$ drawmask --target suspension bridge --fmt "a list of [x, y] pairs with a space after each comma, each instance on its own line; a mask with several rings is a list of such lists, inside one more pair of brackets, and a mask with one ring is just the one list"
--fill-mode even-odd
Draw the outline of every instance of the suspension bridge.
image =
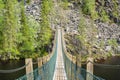
[[37, 68], [33, 71], [15, 80], [105, 80], [92, 74], [88, 72], [84, 69], [82, 68], [78, 65], [76, 65], [75, 57], [73, 57], [69, 54], [66, 52], [65, 45], [63, 37], [63, 34], [61, 28], [59, 28], [56, 33], [55, 43], [54, 45], [53, 54], [51, 54], [50, 59], [46, 61], [48, 62], [44, 63], [43, 64], [42, 66]]

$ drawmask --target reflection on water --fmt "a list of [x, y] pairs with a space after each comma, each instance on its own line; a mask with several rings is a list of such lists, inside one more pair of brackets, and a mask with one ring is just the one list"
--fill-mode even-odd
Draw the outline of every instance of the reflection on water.
[[[25, 61], [23, 60], [11, 60], [7, 62], [0, 62], [0, 70], [6, 70], [9, 69], [7, 70], [12, 69], [18, 68], [24, 65], [25, 63]], [[19, 77], [24, 75], [25, 73], [25, 69], [12, 73], [6, 73], [8, 74], [4, 73], [6, 74], [0, 73], [0, 80], [14, 80]]]
[[[120, 68], [118, 69], [117, 69], [114, 67], [108, 67], [98, 66], [94, 66], [94, 74], [103, 78], [107, 80], [120, 80]], [[119, 57], [117, 56], [110, 58], [103, 62], [103, 64], [107, 64], [116, 65], [120, 65], [120, 55]]]

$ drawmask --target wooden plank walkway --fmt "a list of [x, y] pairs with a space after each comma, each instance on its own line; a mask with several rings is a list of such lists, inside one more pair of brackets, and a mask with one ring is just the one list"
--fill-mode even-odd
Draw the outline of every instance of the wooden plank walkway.
[[61, 38], [61, 29], [58, 29], [58, 43], [57, 47], [58, 45], [57, 50], [57, 58], [56, 63], [55, 70], [53, 78], [53, 80], [67, 80], [66, 71], [65, 73], [64, 63], [62, 51]]

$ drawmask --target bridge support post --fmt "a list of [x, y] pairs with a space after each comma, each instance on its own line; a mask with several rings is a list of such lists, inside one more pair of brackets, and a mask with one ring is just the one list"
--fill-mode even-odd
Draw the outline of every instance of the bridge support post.
[[38, 73], [41, 74], [42, 73], [41, 69], [39, 69], [42, 65], [42, 58], [39, 58], [37, 59], [38, 63]]
[[[42, 67], [43, 61], [42, 63], [42, 58], [37, 58], [38, 64], [38, 73], [39, 75], [42, 74], [42, 70], [39, 68]], [[43, 78], [42, 76], [41, 79]]]
[[38, 63], [38, 67], [39, 69], [42, 65], [42, 58], [39, 58], [37, 59]]
[[77, 66], [81, 67], [81, 54], [79, 54], [76, 56]]
[[[74, 69], [72, 62], [71, 63], [71, 80], [74, 80], [73, 70], [74, 72], [73, 67]], [[73, 55], [72, 58], [72, 60], [74, 63], [73, 59]]]
[[[33, 72], [33, 66], [32, 59], [30, 58], [26, 59], [25, 60], [25, 64], [27, 65], [26, 68], [27, 80], [34, 80], [34, 76], [32, 72]], [[29, 74], [29, 75], [28, 76], [28, 74]]]
[[[89, 57], [91, 58], [88, 58], [87, 68], [87, 72], [90, 72], [88, 73], [87, 73], [86, 80], [93, 80], [93, 66], [92, 61], [93, 63], [93, 58]], [[92, 74], [92, 75], [91, 76], [91, 74]]]
[[[81, 54], [79, 54], [76, 56], [77, 68], [77, 74], [79, 74], [80, 76], [81, 72], [81, 67], [80, 69], [81, 65]], [[76, 76], [76, 80], [79, 80], [79, 76]]]
[[42, 62], [44, 65], [47, 61], [47, 60], [45, 55], [43, 58], [42, 56]]

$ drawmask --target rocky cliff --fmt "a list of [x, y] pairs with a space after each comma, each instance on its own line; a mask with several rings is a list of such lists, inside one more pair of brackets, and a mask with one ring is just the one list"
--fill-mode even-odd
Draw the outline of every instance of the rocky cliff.
[[[120, 1], [118, 0], [95, 0], [95, 8], [97, 13], [99, 17], [98, 18], [94, 20], [94, 24], [97, 30], [96, 38], [97, 40], [97, 45], [95, 42], [95, 46], [92, 47], [98, 47], [96, 46], [100, 45], [101, 41], [105, 42], [104, 43], [103, 48], [104, 51], [110, 51], [112, 50], [113, 52], [113, 47], [116, 43], [117, 45], [117, 51], [120, 51], [119, 47], [120, 45], [120, 28], [119, 24], [120, 20], [119, 21], [120, 17]], [[68, 32], [70, 34], [67, 36], [71, 35], [78, 34], [79, 25], [82, 25], [78, 23], [80, 23], [81, 16], [80, 13], [81, 9], [80, 11], [81, 8], [79, 8], [81, 4], [75, 2], [70, 0], [68, 3], [70, 4], [67, 5], [67, 9], [62, 9], [62, 6], [61, 9], [64, 14], [60, 15], [64, 17], [62, 18], [61, 22], [57, 22], [62, 24], [61, 27], [64, 27], [67, 35]], [[31, 4], [26, 6], [26, 11], [28, 14], [26, 15], [30, 15], [34, 16], [34, 18], [38, 21], [40, 21], [40, 12], [41, 0], [36, 0], [31, 3]], [[92, 19], [91, 19], [89, 15], [85, 15], [83, 12], [84, 19], [85, 17], [84, 23], [85, 21], [86, 25], [89, 25]], [[72, 39], [72, 41], [70, 40], [71, 38], [68, 39], [69, 42], [70, 43], [66, 42], [67, 44], [71, 43], [71, 45], [75, 46], [76, 44], [72, 43], [73, 42], [78, 40], [76, 38]], [[102, 18], [103, 16], [107, 17], [110, 20], [106, 21], [103, 21]], [[113, 45], [112, 44], [110, 46], [109, 42], [111, 41], [111, 44], [113, 40], [114, 40]], [[58, 24], [59, 26], [61, 25], [56, 23], [55, 25], [57, 26]], [[57, 19], [53, 18], [56, 20], [59, 20]], [[60, 5], [60, 3], [57, 4]], [[105, 12], [105, 14], [102, 13]], [[53, 27], [55, 28], [54, 25]], [[57, 12], [56, 14], [58, 14]], [[59, 14], [61, 14], [60, 12]], [[92, 27], [91, 28], [92, 30]]]
[[118, 0], [96, 0], [96, 10], [100, 16], [102, 16], [101, 12], [103, 11], [101, 10], [105, 10], [106, 14], [110, 20], [114, 21], [115, 23], [119, 23], [120, 21], [120, 13], [119, 15], [120, 11], [120, 1]]
[[[94, 0], [96, 1], [95, 4], [95, 8], [97, 13], [99, 17], [95, 20], [94, 21], [94, 25], [96, 26], [97, 32], [96, 37], [97, 41], [98, 42], [94, 41], [95, 42], [93, 47], [97, 49], [98, 49], [98, 47], [101, 43], [102, 42], [103, 42], [102, 47], [103, 48], [101, 48], [104, 53], [108, 53], [108, 51], [111, 53], [120, 53], [119, 51], [120, 51], [120, 24], [119, 26], [120, 19], [119, 21], [120, 17], [120, 1], [118, 0]], [[72, 12], [66, 14], [71, 16], [67, 16], [69, 17], [69, 22], [66, 26], [66, 30], [68, 34], [69, 33], [73, 32], [73, 34], [76, 33], [74, 34], [78, 33], [78, 29], [80, 21], [81, 15], [79, 14], [79, 10], [80, 11], [78, 7], [77, 8], [75, 2], [71, 2], [72, 6], [69, 8]], [[83, 14], [85, 18], [85, 20], [84, 20], [86, 24], [87, 25], [89, 26], [92, 19], [91, 19], [89, 15], [85, 15]], [[77, 44], [72, 42], [76, 41], [78, 40], [74, 38], [73, 40], [75, 41], [68, 40], [68, 42], [66, 42], [69, 46], [73, 44], [74, 45], [75, 45]], [[108, 18], [107, 20], [109, 21], [103, 21], [102, 18], [104, 16]], [[100, 11], [103, 11], [104, 9], [105, 14], [104, 14]], [[67, 37], [65, 38], [72, 39], [72, 37], [71, 37]], [[73, 26], [73, 28], [71, 24], [75, 25]], [[96, 53], [98, 53], [94, 51], [94, 50], [92, 51]], [[116, 46], [116, 50], [115, 48]], [[71, 8], [72, 7], [74, 8]], [[89, 30], [88, 31], [89, 33]]]

